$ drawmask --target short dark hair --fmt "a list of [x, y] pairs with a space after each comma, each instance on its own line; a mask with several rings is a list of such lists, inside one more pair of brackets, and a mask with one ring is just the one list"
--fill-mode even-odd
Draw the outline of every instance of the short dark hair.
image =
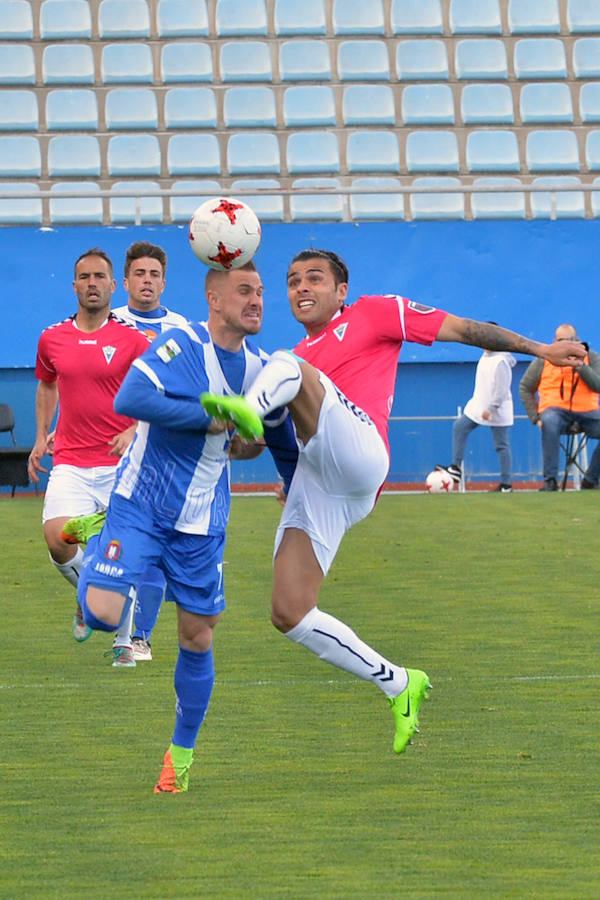
[[76, 269], [79, 262], [87, 257], [96, 256], [104, 260], [108, 264], [111, 280], [113, 277], [113, 264], [107, 253], [97, 246], [89, 249], [80, 255], [75, 262], [74, 267], [74, 277], [76, 277]]
[[166, 273], [167, 263], [167, 255], [163, 248], [146, 241], [139, 241], [131, 244], [126, 253], [124, 269], [124, 277], [128, 277], [131, 265], [136, 260], [145, 257], [157, 260], [161, 265], [164, 277]]
[[290, 265], [297, 261], [305, 261], [314, 258], [326, 259], [329, 263], [333, 274], [336, 287], [341, 283], [348, 283], [349, 277], [348, 268], [346, 264], [340, 256], [334, 252], [321, 249], [305, 249], [297, 254], [292, 260]]
[[224, 270], [209, 268], [205, 278], [205, 292], [210, 289], [213, 281], [220, 276], [227, 275], [235, 271], [252, 271], [256, 272], [257, 268], [253, 260], [250, 260], [242, 266], [234, 269]]

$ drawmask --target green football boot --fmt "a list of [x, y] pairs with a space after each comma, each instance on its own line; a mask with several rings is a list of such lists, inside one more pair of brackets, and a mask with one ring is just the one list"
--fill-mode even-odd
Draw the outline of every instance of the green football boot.
[[431, 685], [427, 674], [419, 670], [407, 669], [408, 681], [406, 689], [400, 694], [393, 698], [387, 699], [394, 715], [395, 723], [395, 734], [393, 748], [396, 753], [401, 754], [410, 742], [413, 735], [418, 728], [418, 716], [419, 708], [423, 700], [427, 698]]
[[71, 544], [86, 544], [93, 535], [99, 534], [102, 530], [106, 517], [106, 510], [102, 510], [91, 515], [73, 518], [68, 520], [64, 525], [61, 532], [61, 539], [65, 542]]
[[206, 392], [200, 396], [200, 402], [206, 411], [211, 417], [221, 421], [229, 421], [233, 422], [239, 434], [247, 440], [256, 440], [264, 435], [264, 427], [260, 418], [244, 397], [237, 395], [232, 396], [224, 395], [217, 395]]

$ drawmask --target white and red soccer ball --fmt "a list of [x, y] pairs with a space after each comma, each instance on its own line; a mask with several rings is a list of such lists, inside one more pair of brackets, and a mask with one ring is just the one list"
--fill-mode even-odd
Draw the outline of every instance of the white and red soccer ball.
[[212, 268], [223, 271], [240, 268], [252, 259], [259, 246], [261, 238], [261, 228], [259, 220], [253, 210], [244, 202], [230, 197], [226, 198], [221, 197], [207, 200], [196, 209], [190, 222], [189, 231], [190, 246], [195, 255], [206, 265]]
[[450, 493], [454, 488], [454, 481], [448, 473], [440, 470], [430, 472], [426, 479], [426, 489], [428, 493]]

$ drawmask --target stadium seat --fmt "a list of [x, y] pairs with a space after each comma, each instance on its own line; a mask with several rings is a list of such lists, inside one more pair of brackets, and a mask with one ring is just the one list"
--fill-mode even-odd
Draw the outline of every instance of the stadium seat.
[[338, 47], [337, 62], [338, 76], [341, 81], [389, 81], [390, 73], [389, 60], [387, 46], [383, 41], [375, 40], [347, 40], [340, 43]]
[[442, 40], [434, 39], [399, 41], [396, 51], [396, 64], [397, 76], [399, 80], [447, 80], [449, 74], [446, 47]]
[[173, 223], [188, 223], [197, 207], [203, 202], [221, 192], [221, 184], [215, 180], [202, 179], [200, 180], [186, 180], [176, 181], [170, 186], [174, 190], [193, 190], [195, 194], [188, 196], [170, 196], [169, 201], [170, 218]]
[[98, 109], [96, 92], [89, 89], [60, 89], [49, 91], [46, 98], [46, 126], [49, 131], [65, 131], [89, 130], [96, 131], [98, 127]]
[[0, 40], [33, 40], [33, 27], [32, 4], [27, 0], [3, 0], [0, 4]]
[[[245, 195], [241, 198], [251, 206], [261, 222], [266, 221], [284, 221], [284, 202], [281, 194], [276, 194], [256, 193], [258, 194]], [[280, 182], [274, 179], [240, 179], [232, 182], [231, 189], [235, 193], [242, 190], [261, 189], [280, 189]]]
[[164, 111], [165, 127], [169, 129], [188, 128], [217, 128], [217, 112], [216, 99], [213, 89], [204, 87], [180, 87], [166, 90]]
[[107, 92], [105, 102], [105, 111], [106, 129], [111, 130], [154, 130], [158, 128], [158, 113], [156, 96], [153, 90], [149, 88], [117, 88]]
[[0, 225], [42, 225], [42, 200], [34, 195], [39, 194], [39, 187], [36, 183], [28, 182], [2, 183], [1, 189], [2, 194], [23, 193], [32, 194], [31, 198], [0, 198]]
[[0, 48], [0, 85], [28, 85], [35, 84], [36, 79], [34, 54], [31, 46], [24, 44], [2, 44]]
[[99, 35], [102, 40], [117, 38], [150, 38], [150, 25], [149, 8], [146, 0], [101, 0], [98, 12], [98, 23]]
[[351, 85], [344, 89], [342, 104], [342, 118], [345, 125], [369, 124], [374, 125], [392, 125], [396, 124], [394, 97], [392, 89], [387, 85]]
[[529, 33], [560, 33], [560, 18], [558, 4], [558, 0], [509, 0], [508, 9], [508, 23], [510, 32], [514, 34]]
[[[455, 193], [438, 193], [436, 191], [410, 194], [410, 206], [412, 219], [438, 220], [451, 219], [464, 219], [464, 195], [459, 191]], [[412, 183], [414, 187], [444, 188], [452, 186], [460, 186], [460, 179], [452, 177], [421, 177], [415, 179]]]
[[264, 0], [217, 0], [216, 13], [216, 32], [218, 37], [249, 35], [267, 35], [267, 14]]
[[256, 87], [236, 87], [228, 89], [225, 93], [223, 104], [223, 120], [226, 128], [248, 127], [277, 128], [275, 97], [273, 88], [262, 86]]
[[408, 172], [434, 172], [459, 171], [458, 143], [456, 133], [452, 131], [423, 130], [410, 132], [406, 139], [406, 164]]
[[393, 34], [443, 34], [443, 25], [441, 5], [440, 0], [420, 0], [416, 2], [412, 0], [393, 0], [391, 10], [391, 29]]
[[326, 20], [324, 0], [303, 0], [302, 4], [295, 0], [276, 0], [274, 16], [275, 34], [280, 36], [295, 35], [326, 35]]
[[44, 48], [42, 59], [42, 79], [45, 84], [94, 84], [95, 79], [94, 60], [91, 46], [84, 44], [53, 44]]
[[[585, 201], [583, 192], [547, 192], [530, 192], [531, 211], [533, 218], [553, 219], [558, 218], [585, 218]], [[549, 187], [563, 185], [576, 185], [581, 183], [579, 178], [574, 176], [549, 176], [541, 178], [535, 178], [532, 185], [545, 185]]]
[[208, 44], [197, 42], [180, 42], [178, 43], [167, 43], [162, 47], [161, 56], [161, 79], [162, 83], [199, 82], [213, 82], [213, 65], [211, 49]]
[[286, 127], [296, 127], [326, 125], [336, 125], [334, 93], [331, 88], [321, 85], [288, 87], [285, 91], [283, 102], [283, 119]]
[[328, 44], [324, 41], [312, 40], [298, 40], [296, 41], [285, 41], [281, 43], [279, 51], [279, 68], [281, 81], [316, 81], [331, 80], [331, 67]]
[[105, 45], [102, 50], [101, 63], [101, 78], [104, 83], [153, 83], [153, 61], [150, 46], [147, 44], [127, 42], [129, 43], [113, 43]]
[[562, 83], [533, 83], [522, 86], [520, 96], [520, 114], [523, 124], [527, 124], [544, 122], [551, 123], [573, 123], [573, 107], [569, 85]]
[[112, 176], [143, 176], [160, 175], [161, 171], [161, 154], [159, 142], [157, 136], [146, 134], [118, 135], [109, 138], [107, 158], [108, 164], [108, 174]]
[[48, 173], [52, 178], [61, 177], [88, 177], [101, 176], [101, 159], [99, 143], [97, 137], [90, 135], [65, 135], [51, 138], [48, 145]]
[[541, 78], [557, 79], [556, 78], [567, 78], [567, 71], [565, 49], [563, 42], [559, 39], [553, 38], [528, 38], [517, 40], [514, 50], [514, 66], [516, 78], [529, 80]]
[[562, 171], [579, 170], [580, 166], [577, 138], [575, 132], [567, 130], [537, 130], [529, 133], [526, 140], [526, 161], [527, 167], [531, 172], [546, 171]]
[[225, 82], [245, 82], [249, 81], [272, 82], [273, 75], [272, 70], [270, 46], [267, 42], [258, 41], [222, 42], [220, 52], [220, 72], [221, 80]]
[[[164, 219], [162, 197], [145, 197], [139, 196], [119, 196], [111, 197], [109, 203], [109, 213], [111, 224], [115, 225], [130, 224], [147, 224], [162, 223]], [[150, 181], [137, 181], [133, 182], [117, 181], [112, 186], [110, 191], [116, 195], [126, 193], [133, 188], [142, 191], [160, 188], [159, 182]]]
[[[471, 210], [473, 219], [524, 219], [526, 215], [525, 193], [519, 192], [472, 192], [471, 197]], [[521, 181], [517, 178], [509, 177], [486, 177], [474, 179], [473, 185], [479, 187], [494, 187], [520, 185]]]
[[600, 7], [597, 0], [568, 0], [567, 11], [567, 22], [568, 30], [572, 33], [600, 32]]
[[29, 136], [14, 136], [0, 136], [0, 177], [41, 177], [41, 152], [37, 137]]
[[207, 9], [205, 0], [196, 0], [192, 3], [187, 0], [159, 0], [157, 11], [157, 30], [160, 38], [209, 36], [209, 30]]
[[280, 174], [280, 151], [278, 139], [274, 134], [262, 132], [247, 132], [230, 135], [227, 146], [227, 167], [230, 174], [235, 175], [261, 175]]
[[579, 97], [579, 109], [581, 118], [583, 123], [587, 123], [600, 122], [600, 82], [589, 82], [581, 86]]
[[[592, 216], [596, 218], [600, 216], [600, 191], [595, 191], [591, 193], [591, 206]], [[594, 178], [593, 184], [598, 186], [600, 189], [600, 178]]]
[[459, 41], [456, 45], [455, 52], [455, 68], [457, 80], [500, 80], [508, 78], [506, 47], [502, 40], [491, 39], [468, 39]]
[[40, 13], [40, 36], [42, 40], [73, 39], [90, 39], [92, 35], [90, 6], [87, 0], [46, 0], [41, 4]]
[[401, 101], [402, 117], [403, 123], [408, 125], [419, 124], [454, 124], [455, 119], [453, 95], [451, 89], [448, 85], [432, 84], [410, 85], [404, 88]]
[[37, 131], [39, 126], [39, 116], [36, 92], [29, 90], [15, 89], [11, 90], [0, 90], [0, 131]]
[[337, 136], [332, 132], [312, 131], [294, 133], [289, 136], [287, 142], [287, 169], [290, 174], [311, 173], [338, 173], [340, 169], [340, 160]]
[[302, 178], [294, 180], [292, 184], [292, 189], [305, 189], [314, 188], [319, 193], [311, 194], [301, 194], [295, 193], [290, 196], [290, 213], [292, 221], [343, 221], [346, 204], [342, 195], [330, 193], [324, 193], [323, 188], [340, 188], [340, 180], [335, 178], [317, 177], [315, 178]]
[[468, 134], [466, 145], [466, 157], [467, 169], [471, 172], [491, 171], [502, 172], [520, 172], [519, 150], [517, 136], [513, 130], [474, 130]]
[[464, 125], [489, 124], [512, 124], [514, 120], [513, 102], [511, 88], [506, 84], [494, 84], [485, 83], [467, 85], [462, 89], [461, 98], [461, 118]]
[[371, 0], [367, 3], [362, 0], [333, 0], [333, 8], [332, 17], [333, 31], [334, 35], [345, 34], [384, 34], [384, 21], [382, 0]]
[[600, 130], [595, 130], [588, 132], [586, 140], [586, 163], [590, 171], [596, 171], [600, 170]]
[[178, 134], [169, 138], [167, 153], [167, 169], [170, 175], [219, 175], [221, 171], [220, 149], [217, 137], [213, 134]]
[[347, 137], [346, 154], [347, 168], [349, 173], [360, 172], [398, 172], [400, 168], [400, 157], [397, 133], [391, 131], [372, 130], [366, 131], [351, 132]]
[[382, 191], [382, 189], [396, 187], [400, 185], [399, 179], [391, 177], [366, 176], [352, 180], [352, 187], [361, 188], [372, 188], [374, 193], [359, 193], [350, 195], [350, 214], [352, 219], [357, 221], [366, 220], [379, 221], [404, 219], [404, 198], [402, 194]]
[[[103, 220], [103, 203], [101, 197], [96, 198], [87, 196], [85, 197], [59, 197], [50, 199], [49, 204], [50, 223], [54, 225], [75, 224], [94, 224], [101, 225]], [[98, 192], [100, 188], [96, 182], [57, 182], [50, 187], [51, 192], [57, 192], [66, 190], [89, 194]]]
[[450, 0], [449, 20], [450, 30], [452, 34], [502, 34], [502, 24], [499, 0]]
[[575, 41], [573, 52], [573, 70], [576, 78], [600, 78], [600, 38], [582, 38]]

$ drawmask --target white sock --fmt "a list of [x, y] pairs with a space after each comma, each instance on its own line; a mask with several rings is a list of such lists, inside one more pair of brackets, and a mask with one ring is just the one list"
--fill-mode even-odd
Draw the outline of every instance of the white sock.
[[132, 640], [131, 636], [133, 631], [133, 622], [135, 610], [137, 592], [133, 591], [130, 595], [132, 601], [126, 600], [129, 604], [129, 609], [121, 625], [116, 632], [113, 643], [113, 647], [132, 647]]
[[389, 697], [395, 697], [405, 689], [408, 680], [405, 668], [397, 666], [386, 659], [362, 641], [349, 627], [339, 620], [315, 607], [293, 628], [284, 635], [309, 649], [320, 658], [344, 670], [376, 685]]
[[298, 360], [290, 351], [279, 350], [274, 352], [255, 380], [245, 396], [249, 403], [262, 418], [270, 412], [285, 405], [296, 397], [302, 385], [302, 375]]
[[55, 567], [71, 585], [77, 588], [79, 579], [79, 576], [84, 555], [82, 548], [78, 545], [74, 557], [66, 563], [59, 563], [49, 554], [50, 560]]

